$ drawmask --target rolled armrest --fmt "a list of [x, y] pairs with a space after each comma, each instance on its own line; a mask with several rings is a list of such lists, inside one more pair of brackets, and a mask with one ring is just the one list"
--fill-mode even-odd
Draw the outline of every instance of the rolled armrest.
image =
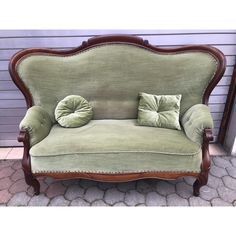
[[202, 144], [203, 134], [204, 129], [207, 128], [213, 129], [213, 122], [211, 114], [209, 110], [208, 106], [201, 104], [196, 104], [187, 110], [183, 116], [181, 120], [181, 123], [188, 138], [197, 143]]
[[50, 131], [52, 126], [52, 122], [49, 115], [42, 107], [38, 106], [34, 106], [30, 108], [29, 108], [25, 116], [21, 122], [19, 126], [21, 130], [25, 130], [28, 131], [30, 138], [30, 146], [32, 146], [37, 143], [41, 141], [43, 139], [48, 135]]

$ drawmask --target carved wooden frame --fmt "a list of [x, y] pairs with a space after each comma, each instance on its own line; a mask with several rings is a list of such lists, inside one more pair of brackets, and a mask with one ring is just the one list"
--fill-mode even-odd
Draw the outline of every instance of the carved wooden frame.
[[[33, 106], [33, 100], [30, 93], [17, 73], [17, 63], [24, 57], [30, 54], [38, 53], [62, 56], [72, 55], [77, 53], [99, 45], [110, 44], [125, 44], [134, 45], [154, 52], [170, 54], [187, 51], [200, 51], [209, 53], [218, 61], [218, 65], [216, 73], [203, 94], [202, 103], [208, 105], [209, 96], [212, 91], [224, 74], [226, 62], [224, 54], [217, 49], [212, 47], [201, 45], [191, 45], [182, 47], [163, 49], [149, 44], [147, 40], [137, 37], [125, 35], [106, 35], [91, 38], [87, 42], [83, 42], [82, 45], [74, 49], [66, 51], [58, 51], [49, 49], [35, 48], [22, 50], [14, 55], [11, 60], [9, 66], [9, 71], [13, 81], [22, 92], [25, 98], [28, 108]], [[209, 141], [213, 140], [212, 131], [211, 129], [205, 129], [203, 133], [202, 156], [201, 173], [187, 172], [149, 172], [139, 173], [117, 174], [104, 174], [82, 173], [44, 173], [32, 174], [31, 168], [29, 150], [30, 149], [29, 136], [28, 132], [21, 129], [18, 139], [19, 142], [23, 142], [24, 146], [24, 151], [22, 165], [24, 171], [26, 183], [34, 188], [35, 194], [38, 195], [40, 191], [40, 185], [36, 177], [39, 176], [48, 176], [59, 179], [64, 179], [79, 178], [110, 182], [122, 182], [148, 178], [169, 179], [176, 179], [185, 176], [193, 176], [197, 178], [193, 186], [193, 192], [195, 196], [198, 196], [200, 187], [206, 184], [208, 179], [208, 174], [210, 166]]]

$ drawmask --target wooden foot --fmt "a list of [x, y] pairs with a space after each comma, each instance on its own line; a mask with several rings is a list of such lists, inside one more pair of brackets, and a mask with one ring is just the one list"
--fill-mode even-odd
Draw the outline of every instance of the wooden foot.
[[198, 179], [194, 182], [193, 187], [193, 195], [197, 197], [197, 195], [198, 197], [200, 193], [200, 189], [201, 185], [199, 180]]
[[199, 196], [200, 192], [200, 188], [203, 186], [207, 184], [208, 178], [208, 171], [206, 172], [201, 172], [196, 180], [193, 185], [193, 195], [195, 196]]
[[196, 180], [193, 185], [193, 195], [195, 196], [199, 196], [201, 187], [207, 184], [208, 180], [208, 175], [210, 168], [210, 163], [211, 163], [209, 151], [209, 141], [212, 141], [213, 139], [212, 133], [211, 129], [204, 129], [203, 135], [202, 154], [202, 158], [201, 171], [198, 176]]
[[33, 176], [32, 174], [24, 173], [25, 177], [25, 180], [28, 185], [33, 187], [34, 191], [35, 196], [36, 195], [39, 195], [40, 191], [40, 184], [38, 180], [34, 177]]

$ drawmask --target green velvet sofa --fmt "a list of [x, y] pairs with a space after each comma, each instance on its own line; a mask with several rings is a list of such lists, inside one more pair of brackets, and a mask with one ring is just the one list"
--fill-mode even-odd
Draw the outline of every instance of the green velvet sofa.
[[[200, 188], [207, 183], [210, 160], [208, 145], [212, 137], [213, 121], [207, 104], [210, 93], [222, 77], [225, 69], [225, 57], [218, 49], [207, 46], [193, 45], [170, 49], [159, 48], [151, 45], [147, 41], [137, 37], [122, 35], [109, 35], [91, 38], [79, 47], [68, 51], [60, 51], [36, 48], [23, 50], [14, 55], [9, 65], [9, 69], [12, 79], [25, 96], [28, 110], [20, 125], [20, 132], [18, 140], [24, 144], [24, 154], [22, 164], [27, 184], [33, 187], [36, 195], [41, 191], [37, 176], [48, 176], [61, 179], [80, 178], [90, 179], [98, 181], [123, 182], [146, 178], [175, 179], [185, 176], [195, 176], [196, 180], [193, 186], [193, 194], [198, 197]], [[181, 130], [139, 126], [136, 124], [139, 92], [161, 95], [181, 94], [180, 120]], [[80, 95], [87, 99], [93, 107], [94, 114], [92, 119], [87, 125], [77, 128], [63, 128], [55, 121], [54, 110], [60, 100], [71, 94]]]

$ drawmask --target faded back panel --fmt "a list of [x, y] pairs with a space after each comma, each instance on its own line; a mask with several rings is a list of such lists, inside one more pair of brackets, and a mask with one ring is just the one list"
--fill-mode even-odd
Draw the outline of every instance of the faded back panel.
[[68, 95], [81, 95], [89, 101], [94, 109], [94, 119], [132, 119], [137, 117], [138, 97], [138, 92], [143, 92], [160, 95], [182, 94], [181, 109], [181, 115], [190, 107], [195, 104], [202, 102], [202, 97], [205, 89], [213, 77], [217, 69], [217, 60], [209, 53], [196, 51], [172, 53], [159, 53], [132, 45], [124, 44], [108, 44], [94, 47], [71, 56], [57, 56], [44, 53], [31, 54], [21, 59], [17, 66], [17, 70], [19, 75], [29, 90], [32, 96], [35, 105], [39, 105], [45, 108], [54, 121], [54, 110], [58, 102]]

